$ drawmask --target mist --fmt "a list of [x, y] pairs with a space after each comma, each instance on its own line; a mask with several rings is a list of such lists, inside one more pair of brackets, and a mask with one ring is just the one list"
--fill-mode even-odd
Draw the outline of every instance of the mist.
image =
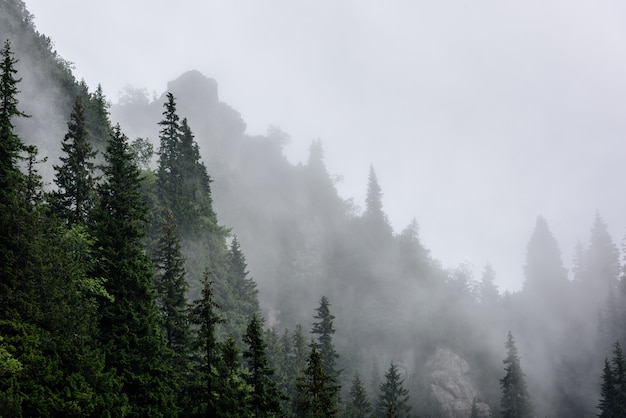
[[[514, 335], [536, 416], [596, 416], [604, 358], [611, 356], [612, 343], [623, 340], [622, 255], [618, 247], [624, 234], [626, 205], [618, 179], [623, 177], [626, 54], [620, 46], [626, 34], [619, 17], [624, 7], [617, 2], [590, 4], [582, 2], [507, 5], [452, 3], [431, 5], [396, 2], [388, 4], [247, 5], [241, 6], [190, 3], [174, 8], [164, 2], [111, 2], [97, 6], [28, 1], [37, 28], [50, 37], [66, 67], [93, 89], [99, 82], [111, 102], [110, 117], [131, 138], [144, 138], [159, 147], [159, 124], [168, 91], [176, 97], [180, 115], [188, 120], [211, 181], [213, 204], [219, 220], [240, 241], [268, 328], [280, 333], [300, 325], [309, 331], [321, 296], [328, 296], [335, 319], [335, 339], [344, 393], [356, 371], [368, 383], [390, 363], [399, 364], [415, 410], [431, 416], [463, 416], [477, 399], [484, 414], [498, 413], [507, 331]], [[34, 125], [24, 121], [17, 127], [50, 159], [41, 172], [50, 183], [69, 113], [69, 100], [60, 100], [59, 88], [39, 80], [37, 60], [26, 57], [21, 62], [24, 111], [34, 115]], [[192, 239], [184, 241], [188, 266], [193, 269], [194, 251]], [[28, 51], [28, 43], [16, 44], [16, 50]], [[67, 31], [69, 17], [78, 23]], [[443, 392], [455, 392], [446, 402]]]

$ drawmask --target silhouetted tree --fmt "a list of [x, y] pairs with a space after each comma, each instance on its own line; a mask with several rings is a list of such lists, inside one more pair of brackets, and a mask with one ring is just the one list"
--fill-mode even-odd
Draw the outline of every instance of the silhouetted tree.
[[363, 384], [358, 374], [356, 374], [352, 382], [346, 406], [345, 417], [350, 418], [369, 418], [373, 410]]
[[297, 393], [294, 405], [294, 411], [298, 417], [307, 418], [316, 418], [335, 417], [338, 413], [337, 401], [339, 395], [340, 387], [334, 377], [324, 370], [322, 357], [316, 349], [316, 345], [312, 342], [310, 353], [304, 373], [296, 380], [296, 389]]
[[271, 378], [274, 372], [269, 366], [266, 351], [267, 347], [263, 338], [262, 328], [262, 324], [257, 314], [254, 314], [247, 328], [244, 339], [249, 349], [243, 352], [243, 356], [247, 363], [248, 373], [247, 378], [248, 384], [252, 387], [251, 402], [251, 408], [252, 416], [257, 417], [267, 417], [280, 415], [280, 400], [281, 396], [276, 387], [275, 383]]
[[320, 306], [316, 309], [317, 314], [313, 317], [319, 321], [313, 324], [311, 333], [317, 335], [319, 351], [324, 369], [328, 374], [336, 379], [338, 378], [340, 371], [336, 369], [336, 361], [339, 356], [336, 352], [332, 340], [332, 336], [335, 332], [333, 325], [334, 316], [330, 312], [330, 303], [327, 297], [323, 296], [320, 300]]
[[508, 332], [507, 341], [505, 346], [507, 350], [507, 356], [504, 361], [506, 374], [500, 381], [500, 385], [502, 390], [501, 407], [501, 413], [503, 418], [521, 418], [532, 417], [533, 413], [526, 385], [525, 376], [521, 368], [518, 352], [511, 332]]
[[54, 181], [59, 189], [52, 194], [52, 205], [60, 217], [70, 225], [86, 223], [88, 216], [95, 204], [96, 177], [94, 173], [95, 166], [94, 159], [97, 153], [87, 141], [87, 131], [85, 123], [85, 116], [81, 100], [76, 99], [68, 124], [68, 131], [63, 139], [62, 148], [64, 154], [60, 158], [62, 163], [59, 167], [55, 164], [56, 176]]
[[601, 412], [600, 417], [605, 418], [626, 417], [626, 358], [625, 358], [619, 342], [616, 342], [614, 346], [613, 357], [610, 363], [606, 358], [605, 360], [601, 388], [601, 397], [598, 407]]
[[189, 385], [186, 406], [191, 416], [215, 416], [216, 412], [215, 398], [216, 379], [214, 370], [218, 356], [218, 344], [216, 334], [216, 327], [224, 321], [218, 312], [220, 308], [215, 301], [212, 284], [209, 278], [209, 272], [205, 270], [203, 277], [203, 286], [201, 298], [194, 301], [190, 314], [190, 323], [194, 325], [192, 345], [195, 349], [197, 355], [194, 360], [196, 372]]
[[404, 418], [409, 417], [410, 410], [408, 390], [403, 387], [403, 381], [400, 376], [397, 366], [392, 363], [385, 375], [385, 381], [380, 386], [380, 392], [376, 409], [377, 416], [381, 418]]

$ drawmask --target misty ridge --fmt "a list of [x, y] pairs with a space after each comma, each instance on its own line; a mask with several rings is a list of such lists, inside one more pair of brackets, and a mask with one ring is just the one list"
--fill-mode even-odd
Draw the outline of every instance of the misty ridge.
[[[584, 243], [559, 243], [542, 215], [528, 233], [522, 290], [500, 293], [494, 283], [498, 273], [488, 263], [477, 278], [472, 265], [442, 266], [419, 236], [419, 218], [400, 231], [394, 231], [385, 212], [384, 194], [373, 166], [363, 179], [366, 198], [364, 209], [337, 194], [337, 176], [327, 172], [322, 139], [312, 140], [307, 162], [292, 164], [282, 150], [291, 137], [276, 126], [263, 135], [248, 135], [242, 115], [219, 98], [217, 81], [192, 70], [171, 81], [158, 97], [130, 86], [114, 105], [96, 88], [74, 79], [72, 65], [54, 52], [53, 41], [38, 33], [23, 1], [3, 0], [0, 12], [0, 40], [8, 39], [15, 63], [5, 46], [2, 65], [5, 87], [14, 64], [17, 106], [29, 119], [3, 104], [2, 140], [6, 156], [14, 136], [38, 151], [16, 148], [26, 159], [6, 158], [2, 168], [2, 281], [0, 305], [0, 414], [8, 416], [345, 416], [428, 416], [432, 417], [537, 416], [570, 417], [623, 416], [626, 382], [620, 345], [626, 343], [626, 282], [622, 257], [600, 214], [577, 228], [591, 237]], [[565, 269], [560, 246], [577, 248], [571, 273]], [[310, 382], [326, 382], [320, 394]], [[82, 165], [69, 164], [82, 154]]]

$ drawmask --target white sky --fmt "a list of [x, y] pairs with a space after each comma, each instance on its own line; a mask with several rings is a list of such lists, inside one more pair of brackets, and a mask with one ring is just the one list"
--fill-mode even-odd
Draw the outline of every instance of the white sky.
[[516, 290], [521, 286], [526, 247], [538, 214], [544, 215], [561, 246], [565, 265], [570, 266], [573, 249], [578, 239], [586, 245], [596, 209], [605, 218], [619, 247], [626, 230], [625, 174], [626, 154], [626, 3], [616, 0], [441, 1], [293, 0], [241, 1], [185, 0], [175, 3], [162, 0], [25, 0], [39, 31], [52, 38], [60, 55], [76, 64], [75, 74], [94, 88], [99, 82], [110, 100], [115, 101], [125, 84], [162, 94], [168, 81], [193, 68], [218, 81], [221, 99], [240, 112], [251, 134], [265, 133], [269, 125], [276, 125], [293, 137], [286, 151], [292, 161], [306, 160], [310, 140], [321, 138], [329, 172], [343, 176], [339, 192], [363, 206], [369, 164], [374, 164], [384, 195], [384, 205], [397, 232], [416, 217], [424, 244], [446, 268], [469, 260], [479, 274], [487, 260], [494, 266], [500, 288]]

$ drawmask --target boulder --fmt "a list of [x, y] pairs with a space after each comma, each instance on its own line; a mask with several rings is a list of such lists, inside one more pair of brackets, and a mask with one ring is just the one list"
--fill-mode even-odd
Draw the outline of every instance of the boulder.
[[451, 418], [470, 418], [473, 403], [475, 398], [479, 417], [491, 417], [491, 411], [488, 405], [480, 401], [480, 394], [469, 376], [470, 368], [467, 362], [458, 355], [447, 348], [439, 347], [429, 358], [426, 364], [426, 378], [433, 395]]

